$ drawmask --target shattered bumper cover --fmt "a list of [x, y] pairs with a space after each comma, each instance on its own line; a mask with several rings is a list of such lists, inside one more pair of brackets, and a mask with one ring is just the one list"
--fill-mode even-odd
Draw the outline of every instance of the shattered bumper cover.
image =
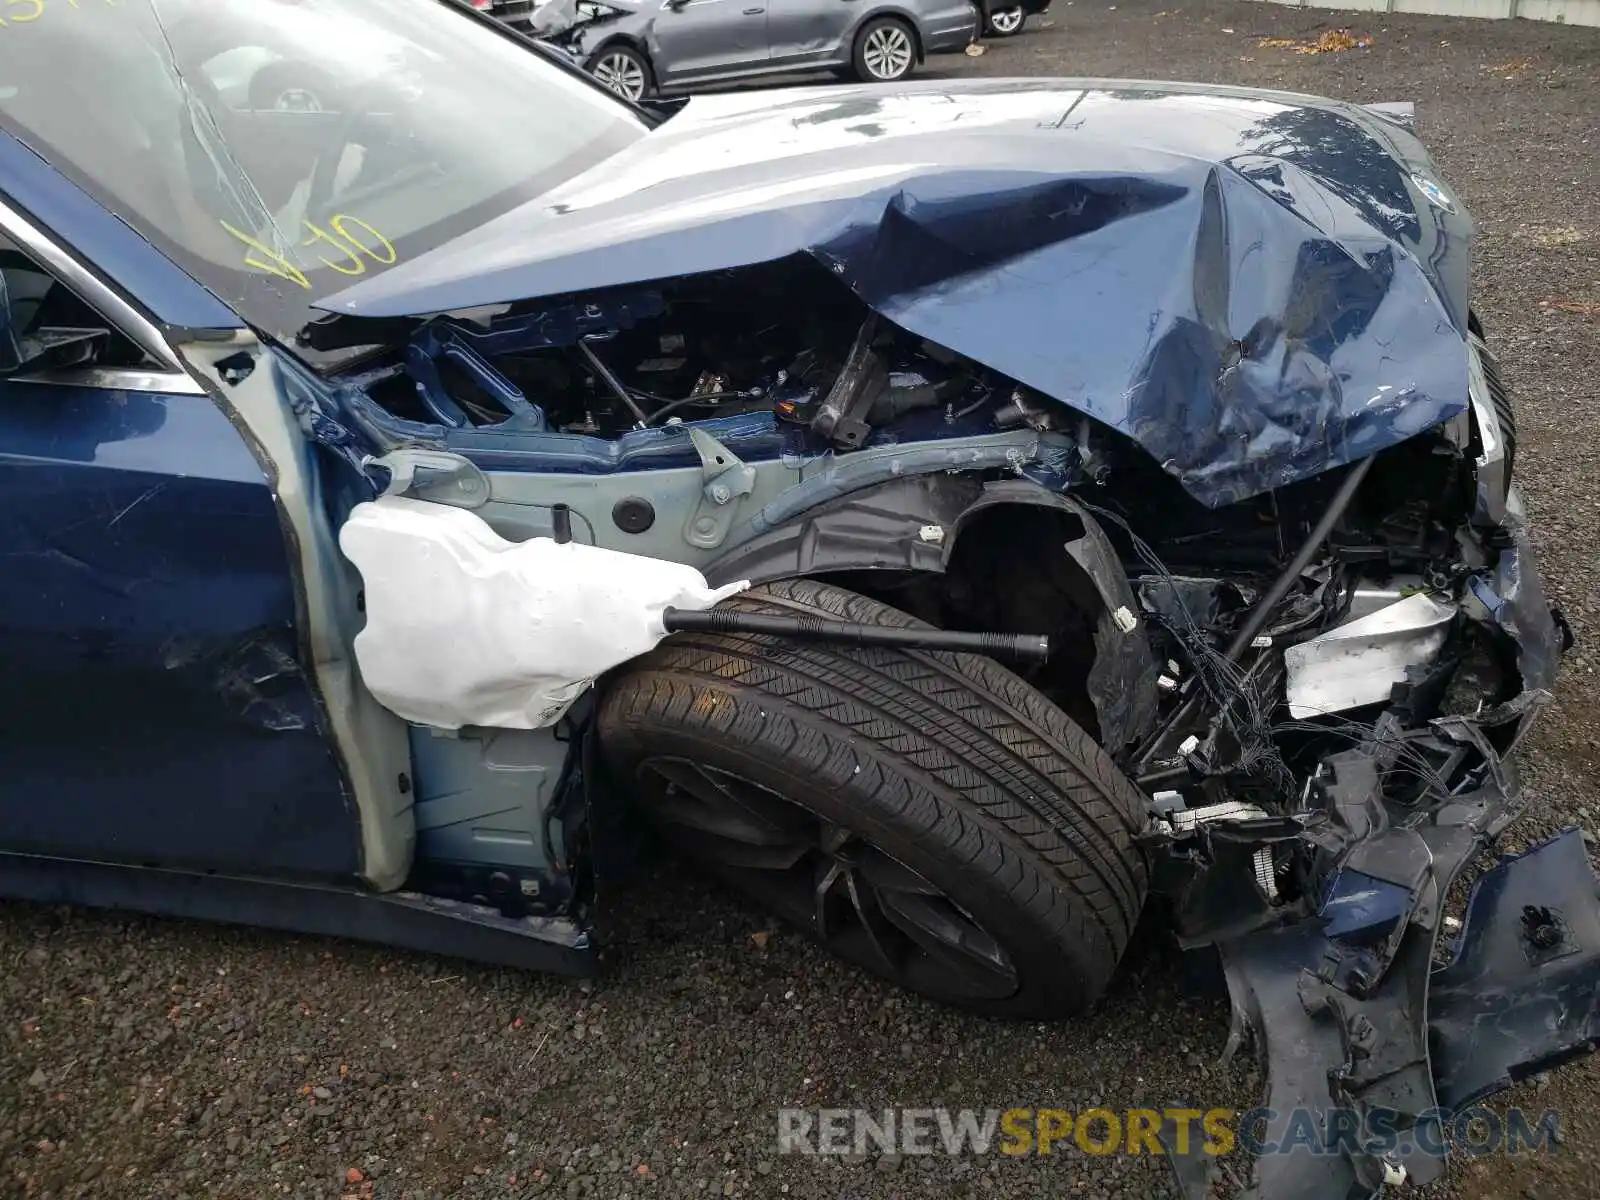
[[[1263, 1063], [1267, 1084], [1256, 1119], [1240, 1130], [1240, 1147], [1255, 1158], [1246, 1197], [1366, 1198], [1402, 1181], [1421, 1185], [1441, 1176], [1455, 1114], [1517, 1081], [1590, 1050], [1600, 1041], [1600, 901], [1583, 839], [1572, 829], [1518, 856], [1507, 856], [1477, 879], [1460, 922], [1445, 914], [1451, 888], [1519, 812], [1524, 799], [1512, 752], [1549, 697], [1566, 632], [1540, 589], [1525, 533], [1515, 522], [1495, 569], [1473, 580], [1469, 593], [1484, 605], [1479, 618], [1507, 633], [1517, 646], [1523, 691], [1510, 702], [1464, 717], [1439, 717], [1421, 734], [1478, 751], [1483, 765], [1443, 799], [1395, 803], [1383, 794], [1386, 777], [1405, 768], [1399, 724], [1380, 723], [1367, 742], [1324, 759], [1297, 814], [1236, 825], [1228, 834], [1245, 854], [1285, 836], [1306, 839], [1325, 865], [1310, 892], [1321, 901], [1297, 921], [1217, 941], [1235, 1013], [1228, 1055], [1250, 1040]], [[1208, 1196], [1208, 1172], [1198, 1153], [1173, 1164], [1185, 1196]]]

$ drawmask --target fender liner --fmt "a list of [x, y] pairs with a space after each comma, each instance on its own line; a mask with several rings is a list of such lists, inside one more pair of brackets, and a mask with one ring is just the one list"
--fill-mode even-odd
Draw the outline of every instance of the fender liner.
[[1138, 738], [1152, 727], [1158, 703], [1158, 666], [1142, 628], [1143, 620], [1122, 562], [1100, 524], [1076, 501], [1023, 479], [985, 483], [969, 475], [937, 473], [892, 480], [837, 497], [784, 521], [708, 564], [703, 573], [713, 586], [746, 578], [753, 584], [834, 572], [872, 570], [945, 573], [963, 530], [981, 513], [1003, 506], [1043, 507], [1067, 514], [1076, 521], [1082, 532], [1064, 544], [1064, 551], [1092, 582], [1100, 601], [1095, 634], [1096, 654], [1087, 682], [1105, 745], [1114, 749]]

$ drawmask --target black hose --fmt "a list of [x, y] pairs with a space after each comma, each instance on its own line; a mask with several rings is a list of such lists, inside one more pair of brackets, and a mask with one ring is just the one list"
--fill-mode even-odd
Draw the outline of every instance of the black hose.
[[806, 640], [821, 640], [861, 646], [887, 646], [915, 649], [974, 652], [996, 657], [1042, 661], [1049, 656], [1049, 638], [1043, 635], [948, 631], [935, 629], [892, 627], [835, 621], [812, 617], [771, 616], [726, 610], [684, 611], [669, 607], [663, 611], [663, 626], [669, 632], [695, 631], [764, 634]]
[[750, 398], [747, 393], [739, 391], [721, 391], [694, 395], [670, 402], [650, 414], [645, 420], [646, 425], [653, 425], [669, 414], [682, 408], [708, 402], [720, 402], [728, 400]]
[[1254, 607], [1236, 633], [1224, 654], [1230, 661], [1237, 662], [1271, 618], [1273, 612], [1297, 581], [1331, 534], [1333, 527], [1345, 512], [1374, 461], [1370, 456], [1352, 466], [1316, 524], [1299, 550]]

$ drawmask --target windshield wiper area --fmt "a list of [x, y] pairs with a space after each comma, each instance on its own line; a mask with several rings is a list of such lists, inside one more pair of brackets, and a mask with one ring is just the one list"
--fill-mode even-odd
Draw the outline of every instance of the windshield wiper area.
[[362, 347], [403, 345], [422, 322], [410, 317], [386, 318], [353, 317], [333, 314], [319, 316], [302, 327], [294, 337], [294, 344], [298, 348], [319, 353], [328, 353]]

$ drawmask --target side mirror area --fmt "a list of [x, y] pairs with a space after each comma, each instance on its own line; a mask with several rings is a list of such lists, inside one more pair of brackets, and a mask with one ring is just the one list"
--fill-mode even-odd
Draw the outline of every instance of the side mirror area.
[[27, 333], [20, 330], [5, 272], [0, 269], [0, 378], [40, 370], [64, 370], [93, 365], [111, 341], [106, 329], [44, 326]]
[[9, 291], [3, 270], [0, 270], [0, 376], [12, 374], [19, 370], [22, 364], [22, 351], [16, 340], [14, 330], [14, 318]]

